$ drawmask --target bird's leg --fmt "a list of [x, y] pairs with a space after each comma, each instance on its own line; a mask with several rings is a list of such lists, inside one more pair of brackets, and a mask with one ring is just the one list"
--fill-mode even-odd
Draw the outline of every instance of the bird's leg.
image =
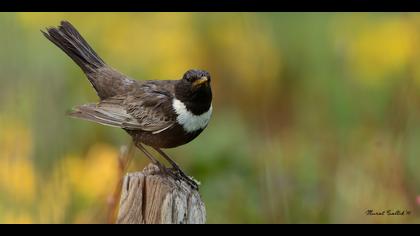
[[174, 178], [178, 178], [178, 176], [169, 169], [164, 166], [166, 165], [164, 165], [155, 158], [154, 158], [152, 154], [150, 154], [147, 150], [140, 142], [136, 142], [136, 146], [151, 160], [153, 164], [157, 165], [160, 170], [161, 171], [166, 174], [171, 176]]
[[150, 159], [152, 163], [158, 166], [160, 170], [166, 172], [166, 167], [160, 162], [150, 154], [140, 142], [135, 142], [136, 147], [138, 147], [146, 156], [146, 157]]
[[176, 162], [172, 160], [169, 156], [160, 149], [158, 148], [153, 147], [156, 151], [164, 157], [172, 166], [172, 167], [178, 171], [183, 172]]
[[180, 176], [183, 179], [192, 187], [197, 190], [198, 190], [198, 186], [197, 182], [185, 174], [175, 161], [174, 161], [165, 153], [159, 148], [153, 147], [156, 151], [164, 157], [172, 166], [175, 170]]

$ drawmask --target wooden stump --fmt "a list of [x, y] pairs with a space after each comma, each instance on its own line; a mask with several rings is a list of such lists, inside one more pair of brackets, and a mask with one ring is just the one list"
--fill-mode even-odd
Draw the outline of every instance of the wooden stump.
[[206, 220], [206, 212], [204, 203], [202, 201], [198, 191], [192, 189], [188, 184], [183, 181], [177, 180], [160, 172], [157, 166], [150, 164], [141, 172], [130, 173], [125, 176], [122, 187], [122, 191], [117, 221], [118, 224], [204, 224]]

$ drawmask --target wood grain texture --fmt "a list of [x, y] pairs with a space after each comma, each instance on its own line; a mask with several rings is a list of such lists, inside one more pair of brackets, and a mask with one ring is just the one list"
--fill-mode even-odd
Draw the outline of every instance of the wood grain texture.
[[204, 224], [206, 220], [206, 212], [204, 203], [202, 201], [198, 191], [194, 190], [186, 183], [180, 180], [176, 180], [170, 176], [161, 173], [156, 165], [150, 164], [141, 172], [130, 173], [125, 176], [122, 188], [119, 211], [117, 219], [117, 224]]

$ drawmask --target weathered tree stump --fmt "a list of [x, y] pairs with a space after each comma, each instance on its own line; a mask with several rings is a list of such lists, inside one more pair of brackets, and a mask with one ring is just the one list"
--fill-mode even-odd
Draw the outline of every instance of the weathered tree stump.
[[202, 201], [198, 191], [193, 189], [184, 181], [176, 180], [172, 177], [165, 174], [161, 173], [156, 165], [150, 164], [141, 172], [129, 173], [124, 178], [117, 221], [118, 224], [204, 224], [206, 220], [206, 212], [204, 203]]

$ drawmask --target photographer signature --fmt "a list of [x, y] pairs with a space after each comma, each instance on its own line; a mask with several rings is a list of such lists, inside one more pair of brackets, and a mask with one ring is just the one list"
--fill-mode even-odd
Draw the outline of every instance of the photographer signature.
[[411, 214], [411, 211], [409, 210], [387, 210], [377, 211], [370, 209], [369, 209], [365, 211], [365, 214], [369, 216], [407, 216]]

